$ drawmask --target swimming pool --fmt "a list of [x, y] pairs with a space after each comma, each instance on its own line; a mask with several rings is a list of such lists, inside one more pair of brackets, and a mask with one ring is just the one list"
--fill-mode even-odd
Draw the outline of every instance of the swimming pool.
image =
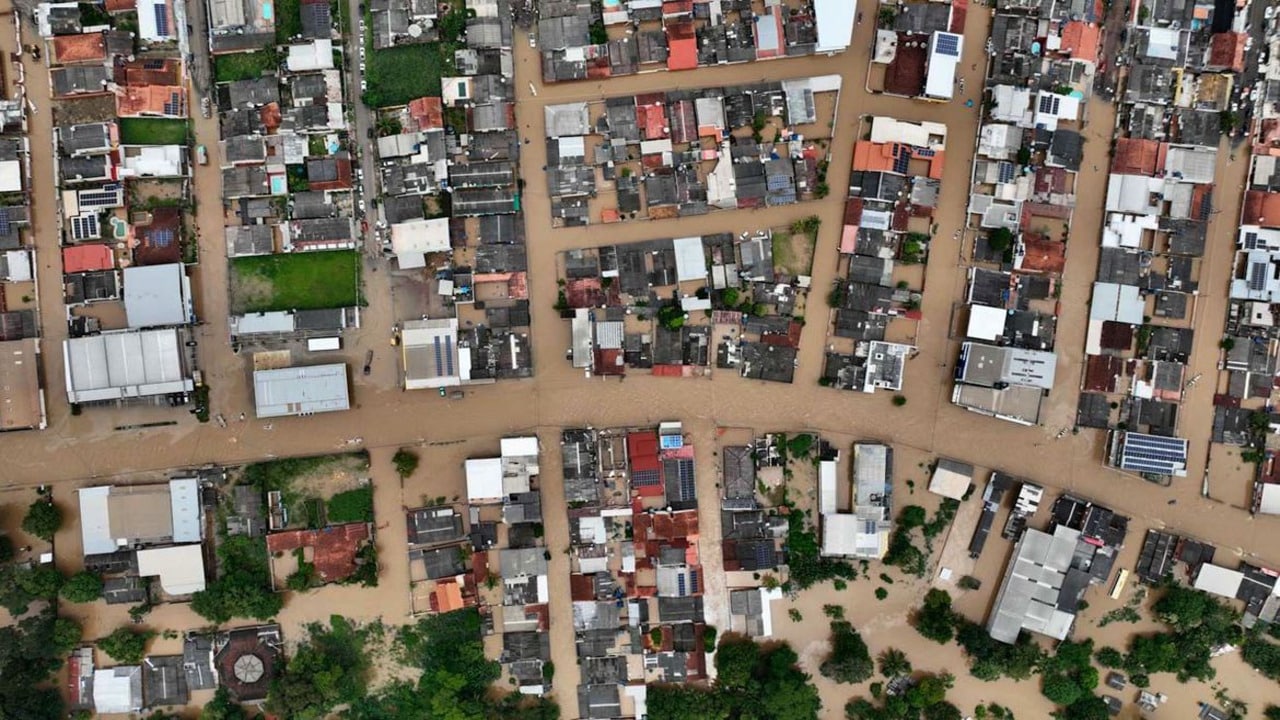
[[283, 175], [275, 175], [270, 178], [271, 195], [283, 195], [287, 194], [288, 188], [287, 181], [287, 177]]

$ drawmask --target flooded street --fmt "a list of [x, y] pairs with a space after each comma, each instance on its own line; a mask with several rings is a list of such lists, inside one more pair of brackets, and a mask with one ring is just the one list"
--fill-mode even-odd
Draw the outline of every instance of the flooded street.
[[[289, 597], [282, 618], [287, 639], [297, 639], [299, 628], [338, 612], [359, 621], [403, 622], [411, 615], [404, 509], [463, 493], [462, 459], [495, 453], [501, 435], [537, 434], [542, 444], [541, 477], [552, 598], [568, 596], [569, 537], [560, 482], [559, 429], [566, 426], [621, 427], [679, 420], [696, 447], [702, 531], [700, 548], [712, 594], [721, 595], [717, 429], [816, 431], [832, 441], [879, 440], [912, 457], [895, 478], [901, 504], [933, 505], [933, 498], [904, 485], [908, 476], [924, 488], [916, 462], [940, 456], [998, 469], [1100, 502], [1135, 519], [1119, 567], [1132, 567], [1145, 527], [1165, 527], [1218, 544], [1220, 554], [1280, 567], [1280, 518], [1246, 513], [1250, 468], [1215, 446], [1207, 498], [1200, 491], [1210, 456], [1212, 383], [1189, 390], [1182, 406], [1180, 431], [1192, 442], [1188, 475], [1165, 488], [1103, 466], [1105, 435], [1096, 429], [1057, 435], [1074, 424], [1090, 296], [1097, 265], [1114, 112], [1104, 102], [1091, 100], [1058, 320], [1056, 386], [1047, 400], [1044, 426], [1025, 427], [970, 413], [951, 405], [950, 373], [959, 345], [948, 337], [950, 315], [966, 284], [956, 232], [964, 223], [978, 111], [958, 100], [943, 105], [870, 94], [864, 88], [874, 23], [864, 22], [845, 54], [543, 86], [537, 53], [518, 35], [515, 50], [518, 131], [531, 142], [521, 146], [535, 373], [531, 380], [467, 387], [460, 401], [401, 389], [398, 354], [388, 343], [394, 318], [388, 264], [379, 256], [366, 262], [361, 328], [346, 335], [344, 357], [356, 369], [368, 349], [377, 352], [372, 374], [352, 373], [351, 411], [273, 420], [201, 424], [184, 410], [157, 407], [87, 408], [77, 417], [68, 408], [61, 346], [66, 334], [53, 173], [48, 69], [26, 54], [22, 58], [35, 115], [30, 118], [33, 231], [36, 238], [48, 430], [0, 434], [0, 490], [53, 483], [55, 500], [72, 516], [74, 488], [176, 468], [335, 452], [356, 436], [370, 452], [381, 576], [379, 591], [336, 585]], [[906, 367], [904, 407], [893, 406], [891, 392], [863, 395], [819, 386], [825, 345], [820, 305], [811, 308], [793, 385], [744, 380], [733, 371], [716, 371], [706, 378], [675, 379], [635, 374], [624, 379], [586, 378], [565, 359], [571, 327], [554, 312], [558, 253], [603, 243], [778, 228], [815, 213], [822, 219], [813, 269], [814, 304], [835, 279], [840, 225], [856, 130], [864, 113], [946, 123], [947, 158], [931, 258], [924, 275], [923, 317], [911, 339], [920, 352]], [[826, 199], [788, 206], [581, 228], [552, 229], [545, 179], [544, 105], [651, 91], [825, 75], [843, 76], [827, 182], [837, 191]], [[920, 671], [952, 671], [961, 679], [949, 698], [962, 709], [993, 700], [1014, 708], [1020, 718], [1043, 717], [1052, 709], [1032, 682], [969, 682], [958, 646], [938, 647], [905, 626], [907, 612], [927, 589], [926, 582], [897, 576], [884, 602], [873, 599], [880, 568], [839, 594], [828, 586], [773, 605], [776, 636], [790, 640], [823, 693], [825, 717], [842, 717], [844, 700], [867, 693], [865, 686], [837, 686], [817, 675], [829, 632], [821, 605], [839, 602], [875, 654], [889, 646], [905, 650]], [[208, 147], [210, 164], [194, 166], [201, 262], [190, 271], [201, 324], [196, 330], [200, 367], [211, 390], [211, 412], [231, 418], [253, 410], [247, 358], [231, 352], [217, 119], [193, 118], [197, 143]], [[1188, 374], [1215, 377], [1246, 155], [1229, 163], [1225, 146], [1218, 157], [1216, 201], [1195, 304], [1196, 339]], [[578, 680], [570, 604], [553, 601], [551, 631], [555, 690], [570, 718]], [[957, 606], [971, 618], [983, 618], [1012, 546], [995, 537], [971, 573], [983, 581], [983, 591], [957, 595]], [[982, 84], [983, 42], [991, 16], [977, 5], [968, 11], [961, 71], [974, 98]], [[1100, 614], [1123, 604], [1094, 589], [1077, 633], [1117, 647], [1138, 625], [1092, 626]], [[126, 607], [96, 604], [66, 607], [94, 639], [129, 621]], [[1162, 678], [1156, 689], [1171, 696], [1156, 718], [1189, 718], [1196, 700], [1212, 698], [1211, 690]], [[1252, 673], [1234, 655], [1218, 660], [1219, 678], [1230, 679], [1232, 694], [1261, 709], [1268, 685], [1235, 681]], [[167, 605], [146, 616], [145, 628], [194, 628], [204, 624], [184, 605]], [[79, 525], [68, 523], [56, 538], [59, 567], [69, 573], [81, 566]], [[423, 456], [417, 473], [401, 482], [390, 456], [407, 445]], [[727, 609], [707, 602], [708, 623], [728, 629]], [[152, 651], [179, 651], [175, 640], [157, 638]], [[0, 32], [0, 52], [14, 52], [12, 31]], [[170, 421], [168, 427], [127, 429], [143, 423]], [[862, 0], [863, 12], [874, 18], [875, 4]]]

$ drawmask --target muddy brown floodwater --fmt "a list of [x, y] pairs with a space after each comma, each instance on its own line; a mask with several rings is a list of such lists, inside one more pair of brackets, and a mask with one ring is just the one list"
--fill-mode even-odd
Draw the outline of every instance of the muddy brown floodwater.
[[[716, 427], [814, 431], [839, 439], [879, 439], [922, 457], [946, 456], [1023, 476], [1103, 502], [1135, 519], [1134, 527], [1166, 527], [1218, 543], [1222, 553], [1280, 566], [1279, 517], [1252, 517], [1239, 506], [1248, 477], [1238, 463], [1216, 463], [1208, 498], [1201, 495], [1211, 418], [1211, 388], [1192, 389], [1182, 409], [1183, 434], [1192, 441], [1189, 475], [1166, 489], [1103, 467], [1104, 435], [1091, 429], [1057, 438], [1073, 422], [1083, 351], [1087, 304], [1096, 266], [1103, 199], [1105, 167], [1113, 113], [1103, 102], [1091, 101], [1075, 219], [1071, 227], [1057, 341], [1059, 365], [1044, 427], [1023, 427], [965, 412], [951, 405], [948, 370], [957, 349], [947, 336], [951, 308], [964, 288], [953, 232], [963, 226], [978, 111], [957, 102], [936, 104], [868, 94], [864, 88], [874, 23], [862, 23], [846, 54], [558, 85], [542, 85], [536, 51], [515, 42], [518, 130], [532, 142], [522, 147], [535, 372], [534, 379], [468, 388], [462, 401], [400, 390], [398, 365], [387, 343], [393, 316], [385, 261], [371, 258], [366, 265], [363, 327], [347, 337], [347, 358], [357, 366], [366, 349], [377, 353], [373, 375], [353, 374], [353, 409], [345, 413], [218, 426], [168, 408], [89, 408], [75, 417], [66, 403], [61, 343], [65, 336], [52, 163], [48, 70], [29, 56], [22, 57], [32, 104], [33, 229], [38, 255], [48, 430], [0, 435], [0, 489], [53, 483], [57, 501], [70, 510], [77, 486], [176, 467], [332, 452], [356, 436], [372, 451], [383, 580], [374, 602], [367, 590], [333, 587], [290, 598], [282, 619], [288, 632], [334, 612], [401, 623], [410, 611], [402, 508], [417, 504], [422, 495], [454, 495], [462, 485], [457, 453], [493, 453], [500, 435], [535, 431], [543, 441], [544, 491], [553, 598], [567, 591], [566, 531], [558, 482], [558, 427], [585, 425], [608, 428], [682, 419], [698, 450], [704, 524], [703, 559], [717, 554]], [[626, 380], [587, 379], [564, 360], [570, 327], [555, 314], [556, 255], [566, 249], [633, 240], [779, 227], [813, 213], [824, 219], [815, 253], [813, 287], [823, 289], [834, 280], [843, 197], [789, 206], [671, 220], [552, 230], [544, 180], [543, 105], [639, 92], [820, 75], [843, 76], [828, 181], [833, 188], [846, 187], [858, 118], [865, 113], [944, 122], [949, 134], [936, 238], [925, 276], [923, 315], [914, 340], [921, 353], [907, 365], [903, 407], [892, 407], [889, 394], [844, 393], [818, 386], [825, 339], [816, 321], [804, 333], [794, 385], [769, 384], [718, 371], [706, 379], [673, 379], [636, 375]], [[820, 606], [841, 602], [874, 651], [890, 645], [906, 649], [921, 670], [950, 670], [962, 678], [952, 697], [964, 708], [983, 699], [1017, 707], [1019, 717], [1041, 717], [1050, 709], [1030, 683], [967, 683], [958, 649], [936, 647], [905, 628], [905, 615], [925, 586], [899, 579], [883, 603], [871, 596], [876, 581], [859, 581], [845, 594], [814, 590], [795, 602], [805, 621], [790, 622], [786, 600], [774, 605], [779, 636], [794, 642], [808, 669], [816, 671], [827, 633]], [[201, 324], [197, 330], [199, 362], [212, 391], [212, 411], [233, 418], [253, 410], [245, 359], [230, 352], [227, 328], [228, 299], [216, 119], [194, 118], [196, 137], [211, 154], [208, 166], [195, 166], [201, 258], [192, 273]], [[1197, 334], [1189, 374], [1215, 372], [1245, 155], [1233, 163], [1219, 162], [1217, 181], [1223, 206], [1212, 222], [1196, 306]], [[571, 717], [577, 675], [567, 605], [553, 604], [555, 687]], [[979, 4], [968, 11], [962, 74], [976, 94], [990, 12]], [[985, 589], [959, 601], [966, 613], [981, 618], [1010, 549], [993, 541], [975, 570]], [[128, 619], [123, 610], [98, 604], [71, 609], [95, 638]], [[1168, 682], [1159, 688], [1174, 698], [1159, 717], [1188, 717], [1207, 690]], [[402, 486], [391, 468], [390, 454], [403, 444], [423, 447], [424, 466]], [[58, 535], [58, 562], [69, 572], [80, 564], [78, 528], [73, 522]], [[154, 627], [183, 628], [202, 624], [183, 606], [166, 606], [147, 618]], [[828, 717], [838, 717], [845, 700], [866, 688], [836, 687], [819, 678]], [[1220, 661], [1220, 676], [1249, 676], [1231, 656]], [[1096, 634], [1115, 645], [1133, 626], [1117, 625]], [[1260, 683], [1232, 692], [1261, 704]], [[0, 30], [0, 52], [15, 50], [12, 29]], [[1141, 530], [1134, 530], [1123, 565], [1131, 566]], [[158, 420], [177, 424], [151, 429], [116, 429]], [[875, 18], [875, 3], [861, 0], [863, 13]], [[1099, 611], [1116, 603], [1106, 599], [1095, 602]]]

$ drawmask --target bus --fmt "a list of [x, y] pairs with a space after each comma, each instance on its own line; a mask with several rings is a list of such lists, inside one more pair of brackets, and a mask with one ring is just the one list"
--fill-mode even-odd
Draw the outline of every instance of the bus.
[[1128, 569], [1121, 569], [1119, 572], [1110, 594], [1111, 599], [1118, 600], [1123, 592], [1129, 573]]

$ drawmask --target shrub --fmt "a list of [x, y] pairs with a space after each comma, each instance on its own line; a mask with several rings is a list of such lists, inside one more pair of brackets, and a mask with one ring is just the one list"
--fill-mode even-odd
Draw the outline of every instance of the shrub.
[[877, 587], [874, 593], [877, 599], [882, 601], [886, 599], [888, 595], [888, 590], [883, 587]]
[[371, 485], [365, 485], [354, 489], [338, 493], [328, 499], [326, 512], [329, 523], [371, 522], [373, 518], [373, 490]]
[[907, 398], [903, 395], [897, 394], [893, 396], [892, 402], [894, 406], [899, 407], [904, 406], [907, 402]]
[[419, 465], [420, 459], [417, 453], [407, 448], [399, 448], [393, 457], [393, 462], [396, 471], [400, 478], [405, 479], [411, 476], [415, 472]]

